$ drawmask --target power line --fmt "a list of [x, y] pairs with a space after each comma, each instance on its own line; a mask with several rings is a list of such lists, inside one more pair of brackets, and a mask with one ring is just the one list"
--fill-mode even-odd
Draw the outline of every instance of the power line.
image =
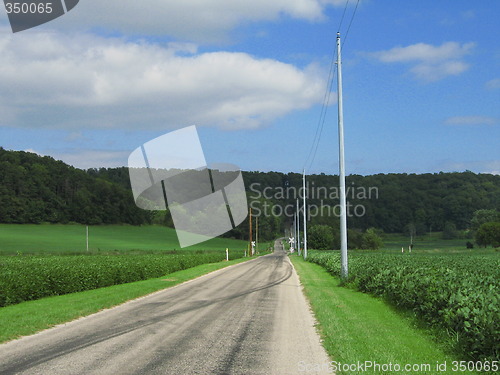
[[348, 26], [347, 30], [343, 39], [342, 47], [343, 47], [345, 43], [350, 30], [355, 16], [357, 11], [360, 0], [357, 0], [355, 7], [355, 8], [351, 17], [351, 19]]
[[[325, 94], [323, 100], [317, 127], [311, 148], [305, 162], [304, 167], [308, 164], [309, 170], [314, 161], [323, 129], [326, 117], [327, 110], [331, 94], [331, 89], [334, 75], [336, 70], [336, 66], [335, 62], [336, 58], [336, 50], [332, 56], [332, 60], [330, 66]], [[310, 163], [307, 162], [311, 159]]]
[[345, 5], [341, 19], [339, 26], [337, 30], [338, 30], [339, 33], [342, 26], [343, 21], [345, 16], [348, 5], [350, 0], [347, 0]]
[[[304, 164], [304, 168], [310, 169], [315, 159], [326, 119], [327, 110], [329, 105], [333, 81], [333, 77], [336, 72], [337, 66], [335, 62], [336, 60], [337, 50], [334, 48], [331, 61], [325, 93], [323, 100], [319, 118], [312, 144], [305, 162]], [[357, 0], [355, 7], [350, 19], [348, 27], [343, 40], [342, 47], [343, 48], [352, 25], [357, 11], [360, 0]], [[346, 1], [342, 15], [338, 28], [338, 33], [341, 30], [346, 13], [350, 0], [346, 0]]]
[[[335, 74], [336, 64], [335, 65], [336, 57], [336, 48], [333, 48], [333, 50], [329, 72], [325, 92], [323, 99], [319, 118], [312, 144], [307, 157], [304, 164], [303, 169], [310, 169], [315, 159], [316, 154], [319, 146], [319, 142], [322, 134], [324, 124], [326, 117], [327, 108], [329, 104], [329, 99], [330, 99], [333, 76]], [[348, 5], [350, 0], [346, 0], [346, 2], [341, 19], [339, 23], [338, 30], [341, 28], [346, 12]], [[311, 159], [310, 163], [307, 162]]]

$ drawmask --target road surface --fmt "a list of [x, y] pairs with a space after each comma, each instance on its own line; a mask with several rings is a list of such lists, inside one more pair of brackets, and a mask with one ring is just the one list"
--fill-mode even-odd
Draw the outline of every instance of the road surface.
[[211, 273], [191, 281], [66, 324], [26, 337], [0, 345], [0, 374], [114, 374], [318, 374], [317, 369], [328, 365], [329, 361], [314, 327], [314, 321], [300, 287], [297, 275], [278, 241], [274, 253]]

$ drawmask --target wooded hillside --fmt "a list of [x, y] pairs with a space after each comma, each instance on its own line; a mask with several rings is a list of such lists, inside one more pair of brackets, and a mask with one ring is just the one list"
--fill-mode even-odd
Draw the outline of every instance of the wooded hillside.
[[42, 157], [37, 154], [19, 151], [7, 151], [0, 147], [0, 223], [39, 223], [43, 222], [58, 223], [76, 222], [86, 224], [113, 224], [117, 223], [140, 224], [148, 222], [150, 213], [139, 209], [134, 204], [131, 191], [115, 183], [70, 166], [47, 156]]
[[[81, 170], [49, 157], [21, 151], [7, 151], [0, 147], [0, 223], [39, 223], [44, 222], [59, 223], [76, 222], [86, 224], [98, 224], [125, 223], [137, 225], [158, 221], [158, 216], [164, 217], [166, 213], [154, 213], [138, 209], [133, 202], [127, 167]], [[381, 174], [368, 176], [352, 175], [347, 177], [347, 199], [353, 209], [348, 226], [364, 230], [371, 227], [381, 228], [386, 232], [403, 232], [410, 224], [417, 228], [417, 232], [442, 231], [450, 222], [458, 229], [469, 229], [473, 213], [480, 209], [500, 209], [500, 175], [476, 174], [468, 171], [459, 173], [413, 174]], [[302, 176], [296, 173], [260, 172], [243, 172], [250, 205], [254, 207], [254, 214], [261, 214], [260, 222], [263, 238], [281, 234], [293, 219], [285, 214], [294, 207], [302, 185]], [[338, 176], [322, 174], [307, 176], [310, 198], [307, 203], [312, 207], [332, 207], [338, 204]], [[310, 217], [311, 223], [334, 225], [337, 217], [318, 214]], [[246, 238], [247, 234], [247, 221], [228, 234], [237, 238]], [[279, 217], [264, 217], [264, 205], [274, 209], [274, 213], [285, 213]], [[159, 221], [171, 225], [168, 215]], [[364, 215], [354, 215], [355, 209]]]

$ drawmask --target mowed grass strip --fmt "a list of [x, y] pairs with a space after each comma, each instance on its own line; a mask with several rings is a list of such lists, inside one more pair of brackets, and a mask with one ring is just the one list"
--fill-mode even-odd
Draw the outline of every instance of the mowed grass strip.
[[110, 308], [125, 302], [187, 281], [216, 270], [249, 260], [245, 258], [231, 261], [205, 264], [169, 274], [159, 278], [118, 285], [82, 292], [45, 298], [33, 301], [24, 302], [19, 304], [0, 308], [0, 343], [35, 333], [53, 326], [95, 313], [103, 309]]
[[[357, 371], [353, 365], [352, 371], [337, 371], [338, 374], [392, 374], [396, 373], [429, 374], [455, 373], [466, 374], [477, 374], [473, 372], [451, 372], [453, 361], [460, 360], [448, 354], [433, 340], [431, 335], [424, 330], [417, 328], [415, 322], [397, 313], [382, 300], [363, 293], [339, 286], [340, 280], [332, 276], [320, 266], [306, 261], [296, 256], [290, 256], [297, 271], [316, 318], [323, 344], [331, 359], [337, 363], [349, 365], [368, 362], [374, 364], [384, 365], [401, 366], [401, 371], [384, 371], [382, 366], [379, 371], [368, 368], [364, 371]], [[447, 371], [438, 371], [437, 364], [442, 365], [446, 363]], [[404, 371], [406, 365], [417, 366], [408, 371]]]

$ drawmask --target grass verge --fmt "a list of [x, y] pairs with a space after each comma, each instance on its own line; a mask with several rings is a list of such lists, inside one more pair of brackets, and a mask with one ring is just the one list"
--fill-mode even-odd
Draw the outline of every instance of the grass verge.
[[35, 333], [53, 326], [95, 313], [103, 309], [109, 308], [139, 297], [173, 286], [227, 266], [243, 262], [249, 259], [247, 258], [223, 262], [204, 264], [184, 270], [175, 272], [162, 277], [76, 293], [45, 298], [0, 308], [0, 343]]
[[[305, 292], [316, 318], [324, 347], [332, 360], [348, 371], [337, 370], [337, 374], [410, 374], [441, 374], [445, 373], [476, 374], [476, 372], [453, 371], [454, 361], [460, 360], [446, 353], [440, 345], [436, 343], [428, 332], [417, 327], [417, 323], [411, 319], [401, 316], [382, 300], [363, 293], [339, 286], [340, 280], [332, 276], [320, 266], [307, 262], [296, 256], [290, 257], [298, 273]], [[357, 364], [372, 364], [372, 367], [359, 368]], [[395, 371], [399, 365], [400, 371]]]

